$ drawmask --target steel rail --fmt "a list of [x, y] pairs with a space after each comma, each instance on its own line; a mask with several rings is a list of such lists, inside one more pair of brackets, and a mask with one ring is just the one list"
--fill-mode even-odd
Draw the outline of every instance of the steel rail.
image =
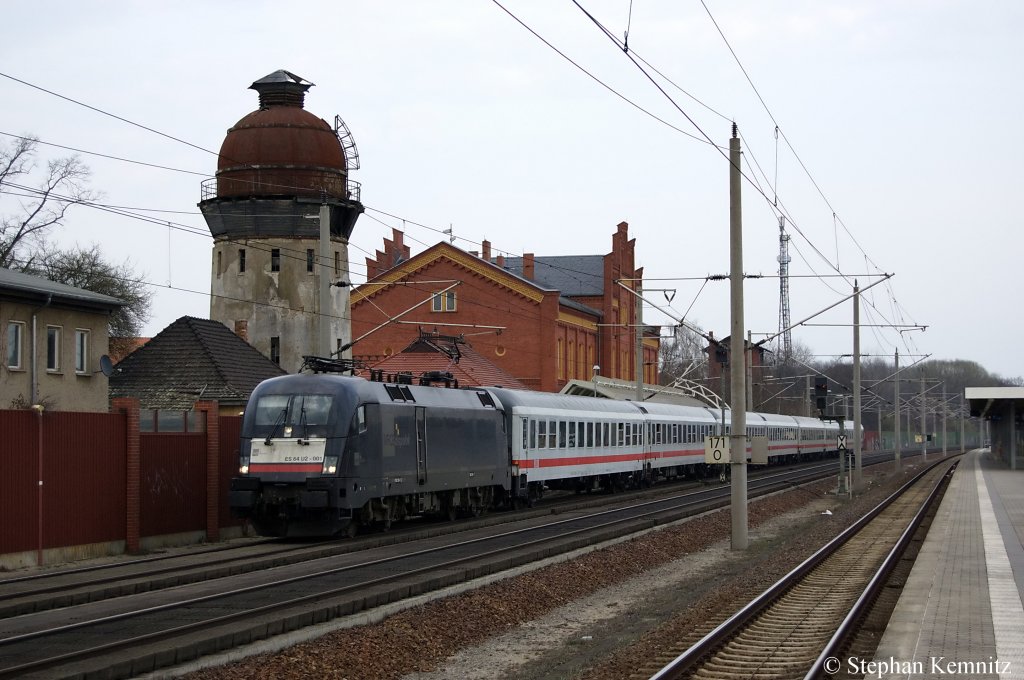
[[[720, 487], [637, 503], [623, 507], [590, 513], [582, 517], [562, 519], [533, 527], [517, 529], [437, 547], [330, 569], [232, 590], [116, 614], [89, 621], [81, 621], [53, 628], [0, 639], [0, 647], [81, 629], [97, 625], [194, 605], [367, 567], [405, 561], [410, 558], [533, 532], [539, 532], [603, 517], [610, 517], [600, 524], [559, 531], [554, 535], [546, 536], [403, 572], [398, 574], [322, 591], [185, 625], [162, 630], [0, 669], [0, 677], [16, 676], [26, 672], [42, 670], [107, 653], [161, 641], [274, 611], [284, 611], [305, 604], [343, 595], [359, 589], [386, 584], [413, 576], [499, 556], [548, 543], [564, 542], [577, 536], [599, 534], [616, 525], [658, 525], [652, 518], [668, 514], [677, 515], [688, 508], [713, 506], [727, 498], [728, 488]], [[806, 469], [790, 470], [790, 476], [797, 475], [802, 479], [778, 479], [782, 474], [759, 480], [757, 487], [763, 493], [792, 486], [810, 474]], [[611, 517], [639, 509], [647, 508], [643, 513], [615, 518]]]
[[691, 668], [725, 642], [773, 603], [795, 584], [835, 552], [875, 518], [906, 491], [912, 487], [935, 467], [944, 463], [949, 463], [949, 457], [930, 464], [862, 517], [814, 553], [754, 599], [653, 675], [649, 680], [665, 680], [681, 677], [683, 672]]
[[958, 465], [957, 460], [935, 486], [870, 581], [858, 599], [826, 645], [805, 676], [805, 680], [815, 680], [828, 674], [824, 671], [824, 660], [831, 656], [838, 656], [844, 643], [856, 632], [857, 623], [873, 604], [878, 593], [884, 586], [889, 576], [900, 560], [926, 516], [945, 487]]

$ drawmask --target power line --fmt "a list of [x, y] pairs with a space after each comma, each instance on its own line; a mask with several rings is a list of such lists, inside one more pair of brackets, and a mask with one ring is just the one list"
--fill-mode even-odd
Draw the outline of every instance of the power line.
[[677, 132], [700, 142], [705, 142], [717, 146], [711, 139], [702, 139], [675, 126], [639, 105], [604, 82], [581, 65], [556, 47], [496, 0], [491, 1], [529, 32], [564, 59], [574, 66], [607, 90], [641, 112]]
[[176, 168], [164, 165], [157, 164], [115, 156], [94, 151], [85, 150], [77, 148], [44, 141], [34, 137], [28, 137], [0, 131], [0, 135], [62, 149], [66, 150], [128, 163], [140, 165], [175, 172], [205, 177], [213, 177], [208, 173], [198, 172]]

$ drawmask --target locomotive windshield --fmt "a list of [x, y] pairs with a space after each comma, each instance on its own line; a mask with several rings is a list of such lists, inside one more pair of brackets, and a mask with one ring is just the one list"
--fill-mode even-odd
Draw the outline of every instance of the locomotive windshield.
[[329, 417], [332, 403], [332, 396], [319, 394], [279, 395], [271, 394], [260, 397], [256, 403], [254, 423], [255, 435], [269, 438], [282, 437], [327, 437]]

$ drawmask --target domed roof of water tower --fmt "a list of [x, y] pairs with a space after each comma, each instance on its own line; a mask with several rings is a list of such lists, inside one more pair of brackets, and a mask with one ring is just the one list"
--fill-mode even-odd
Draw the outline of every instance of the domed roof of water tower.
[[[349, 199], [346, 181], [352, 155], [348, 159], [337, 129], [303, 108], [306, 93], [313, 84], [286, 70], [279, 70], [256, 81], [249, 87], [259, 94], [259, 109], [248, 114], [229, 129], [219, 152], [216, 198], [265, 197], [296, 197]], [[342, 121], [340, 126], [345, 134], [350, 137]]]

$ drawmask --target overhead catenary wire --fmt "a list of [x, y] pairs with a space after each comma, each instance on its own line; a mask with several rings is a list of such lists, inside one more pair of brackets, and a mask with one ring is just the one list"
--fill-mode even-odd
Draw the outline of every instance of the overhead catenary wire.
[[[135, 122], [123, 117], [112, 114], [96, 107], [91, 106], [70, 97], [65, 96], [47, 89], [39, 87], [20, 79], [0, 73], [2, 75], [16, 81], [35, 88], [48, 93], [52, 95], [57, 96], [77, 104], [91, 109], [125, 122], [134, 125], [143, 129], [168, 138], [188, 145], [211, 154], [217, 155], [216, 153], [208, 149], [206, 149], [198, 145], [192, 144], [184, 140], [178, 138], [174, 136], [163, 133], [148, 126], [143, 125]], [[849, 233], [849, 231], [845, 225], [837, 217], [837, 221], [842, 225], [845, 230]], [[167, 223], [163, 221], [158, 221], [154, 223], [163, 226], [167, 226]], [[126, 162], [135, 162], [128, 159], [123, 159], [115, 157], [111, 157], [117, 160], [122, 160]], [[182, 172], [190, 172], [172, 168], [162, 168], [165, 169], [172, 170]], [[349, 271], [352, 271], [353, 267], [357, 263], [350, 262]], [[191, 173], [199, 175], [208, 176], [210, 175], [204, 173]], [[350, 244], [356, 248], [366, 252], [364, 249], [360, 248], [354, 244]], [[156, 209], [134, 209], [137, 210], [148, 210], [156, 212]], [[700, 141], [706, 141], [700, 139], [692, 135], [688, 135]], [[581, 274], [590, 275], [590, 273], [584, 272], [578, 272]], [[709, 139], [705, 140], [713, 145], [715, 144]], [[684, 131], [680, 130], [679, 131], [685, 134], [689, 134]], [[630, 48], [630, 52], [634, 52], [636, 51]], [[163, 166], [156, 166], [154, 163], [154, 166], [159, 168]], [[297, 259], [301, 259], [301, 256], [296, 258]], [[413, 237], [412, 240], [418, 240]], [[787, 145], [789, 145], [788, 139], [787, 141]], [[791, 223], [796, 223], [791, 220]], [[546, 265], [549, 263], [542, 263]], [[764, 195], [763, 191], [760, 192]], [[749, 177], [747, 181], [750, 181]], [[673, 126], [670, 125], [670, 127], [675, 127]], [[865, 252], [865, 257], [867, 257], [866, 254]], [[804, 237], [806, 241], [806, 237], [804, 236]], [[504, 9], [504, 7], [501, 8]], [[749, 160], [748, 163], [749, 166]], [[803, 234], [800, 235], [803, 236]]]

